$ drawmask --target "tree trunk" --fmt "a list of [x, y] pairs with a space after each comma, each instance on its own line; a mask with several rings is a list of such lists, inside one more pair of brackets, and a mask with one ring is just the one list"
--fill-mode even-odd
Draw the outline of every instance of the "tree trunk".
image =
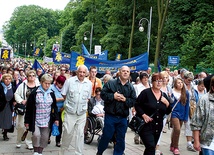
[[156, 50], [155, 54], [154, 67], [154, 71], [157, 72], [158, 62], [158, 60], [160, 52], [160, 48], [162, 33], [164, 25], [164, 23], [165, 21], [168, 8], [169, 0], [157, 0], [158, 8], [158, 19], [159, 17], [158, 26], [158, 31], [157, 35]]
[[131, 58], [132, 49], [133, 39], [134, 32], [135, 18], [136, 2], [136, 0], [134, 0], [133, 4], [134, 2], [133, 7], [133, 12], [132, 21], [132, 25], [130, 37], [129, 50], [128, 54], [128, 58]]

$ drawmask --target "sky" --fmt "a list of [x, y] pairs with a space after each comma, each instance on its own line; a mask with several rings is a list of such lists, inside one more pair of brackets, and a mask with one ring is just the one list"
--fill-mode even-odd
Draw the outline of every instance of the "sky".
[[69, 2], [71, 0], [0, 0], [0, 7], [1, 5], [0, 14], [0, 30], [1, 30], [3, 25], [5, 21], [9, 21], [15, 8], [19, 6], [26, 5], [37, 5], [42, 7], [45, 8], [56, 10], [56, 9], [61, 10], [63, 10]]

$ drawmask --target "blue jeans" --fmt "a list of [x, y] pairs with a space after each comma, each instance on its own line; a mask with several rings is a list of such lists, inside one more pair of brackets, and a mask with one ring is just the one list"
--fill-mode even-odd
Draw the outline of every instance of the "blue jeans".
[[100, 140], [98, 147], [98, 154], [101, 155], [105, 151], [108, 146], [108, 145], [115, 132], [116, 134], [116, 146], [115, 144], [113, 155], [122, 155], [125, 149], [125, 136], [127, 129], [127, 118], [125, 117], [116, 116], [105, 114], [104, 123], [103, 133]]
[[214, 151], [209, 149], [203, 148], [201, 148], [202, 152], [202, 155], [214, 155]]

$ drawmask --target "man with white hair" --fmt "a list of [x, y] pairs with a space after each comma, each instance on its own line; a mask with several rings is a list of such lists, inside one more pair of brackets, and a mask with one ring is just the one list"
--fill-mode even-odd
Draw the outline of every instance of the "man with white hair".
[[88, 107], [87, 105], [88, 101], [91, 97], [92, 89], [92, 84], [86, 76], [88, 72], [88, 68], [84, 65], [82, 65], [78, 67], [77, 72], [77, 76], [72, 77], [66, 80], [62, 89], [61, 93], [65, 99], [64, 104], [64, 108], [65, 112], [64, 117], [62, 139], [62, 143], [61, 148], [59, 152], [59, 155], [64, 155], [64, 151], [68, 148], [71, 142], [73, 137], [74, 131], [76, 131], [75, 140], [75, 155], [83, 155], [84, 137], [84, 128], [86, 121], [86, 112]]
[[207, 77], [207, 74], [206, 73], [202, 71], [202, 73], [201, 71], [198, 75], [198, 76], [199, 77], [192, 82], [196, 85], [198, 85], [198, 81], [201, 80], [202, 80]]

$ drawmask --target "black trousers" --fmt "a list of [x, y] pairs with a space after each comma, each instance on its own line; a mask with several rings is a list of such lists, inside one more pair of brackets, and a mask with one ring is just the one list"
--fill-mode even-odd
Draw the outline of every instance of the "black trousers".
[[145, 148], [144, 155], [153, 155], [155, 154], [156, 146], [157, 143], [160, 136], [160, 132], [162, 131], [158, 130], [156, 133], [155, 125], [151, 124], [145, 124], [143, 128], [139, 134], [141, 139], [143, 142], [145, 146]]

